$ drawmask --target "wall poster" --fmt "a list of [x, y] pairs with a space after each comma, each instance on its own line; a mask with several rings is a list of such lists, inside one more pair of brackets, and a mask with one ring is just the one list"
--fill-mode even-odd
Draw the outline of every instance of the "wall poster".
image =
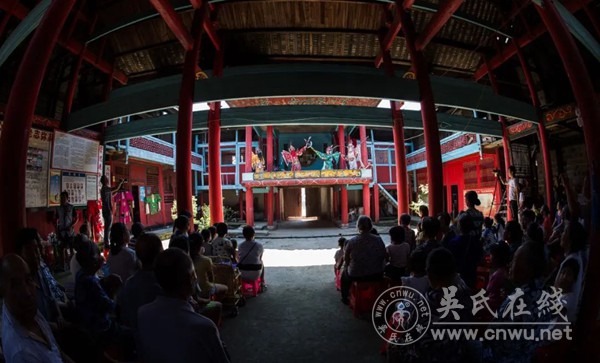
[[95, 174], [88, 174], [86, 177], [86, 200], [89, 201], [94, 201], [99, 199], [98, 196], [98, 186], [97, 188], [98, 180], [98, 176]]
[[52, 161], [52, 167], [56, 169], [61, 169], [92, 173], [97, 173], [98, 166], [99, 146], [99, 142], [81, 137], [55, 131]]
[[[32, 128], [29, 132], [29, 139], [26, 164], [25, 189], [25, 194], [26, 208], [46, 207], [48, 204], [48, 173], [50, 158], [51, 143], [53, 136], [53, 132]], [[0, 121], [0, 132], [4, 124]]]
[[86, 183], [86, 175], [82, 173], [68, 172], [62, 172], [62, 190], [69, 192], [69, 202], [75, 206], [87, 206]]
[[49, 173], [48, 201], [48, 206], [56, 206], [60, 205], [61, 181], [61, 171], [51, 169]]

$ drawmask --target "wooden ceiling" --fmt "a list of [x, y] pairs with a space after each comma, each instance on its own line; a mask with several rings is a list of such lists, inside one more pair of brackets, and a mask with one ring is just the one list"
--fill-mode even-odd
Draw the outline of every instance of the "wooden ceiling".
[[[215, 2], [211, 15], [225, 46], [225, 65], [242, 65], [279, 62], [320, 62], [372, 64], [380, 49], [378, 35], [386, 32], [394, 12], [394, 6], [380, 1], [357, 1], [347, 0], [317, 1], [249, 0]], [[503, 1], [477, 0], [464, 1], [457, 13], [470, 21], [451, 18], [424, 51], [434, 73], [470, 76], [481, 63], [482, 53], [491, 51], [495, 45], [494, 34], [491, 30], [468, 21], [480, 22], [492, 28], [502, 28], [502, 17], [506, 10], [499, 8]], [[162, 18], [155, 18], [125, 27], [106, 36], [107, 46], [114, 57], [117, 67], [129, 76], [130, 82], [135, 82], [138, 77], [144, 78], [177, 73], [183, 62], [184, 50]], [[96, 30], [108, 28], [114, 25], [130, 21], [155, 11], [147, 0], [112, 1], [99, 2]], [[410, 11], [417, 33], [422, 32], [435, 14], [430, 11], [423, 11], [423, 6], [435, 9], [439, 5], [437, 0], [416, 3]], [[398, 36], [390, 49], [394, 63], [407, 66], [410, 60], [402, 36]], [[209, 40], [204, 39], [202, 53], [202, 68], [212, 68], [212, 58], [214, 53]], [[191, 27], [192, 9], [184, 9], [179, 12], [187, 28]], [[186, 4], [180, 1], [172, 1], [175, 7]], [[102, 42], [102, 38], [90, 44]]]

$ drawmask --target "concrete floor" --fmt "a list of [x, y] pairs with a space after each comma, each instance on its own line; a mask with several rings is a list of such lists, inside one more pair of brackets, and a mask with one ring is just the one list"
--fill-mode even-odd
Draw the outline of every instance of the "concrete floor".
[[265, 246], [264, 259], [268, 291], [255, 298], [249, 298], [245, 307], [241, 308], [239, 316], [225, 320], [221, 329], [221, 336], [226, 344], [234, 362], [382, 362], [386, 360], [377, 353], [382, 342], [375, 332], [370, 319], [361, 320], [353, 317], [351, 310], [340, 302], [340, 295], [334, 286], [333, 256], [337, 246], [337, 239], [340, 232], [350, 236], [355, 230], [332, 228], [328, 224], [287, 222], [275, 231], [270, 231], [268, 236], [256, 236]]

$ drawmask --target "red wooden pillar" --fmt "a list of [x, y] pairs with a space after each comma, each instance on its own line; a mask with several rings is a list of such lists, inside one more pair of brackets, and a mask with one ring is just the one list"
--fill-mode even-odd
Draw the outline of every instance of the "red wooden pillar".
[[400, 7], [398, 10], [402, 27], [405, 37], [411, 60], [412, 68], [414, 69], [419, 88], [421, 103], [421, 113], [423, 121], [423, 128], [425, 143], [427, 167], [427, 176], [429, 192], [429, 207], [430, 215], [436, 215], [442, 211], [443, 207], [443, 188], [442, 163], [440, 139], [434, 100], [429, 76], [425, 60], [421, 51], [417, 50], [415, 43], [415, 35], [414, 26], [410, 17], [406, 11]]
[[[193, 212], [192, 199], [192, 162], [191, 158], [192, 142], [192, 133], [193, 111], [195, 76], [196, 67], [199, 60], [200, 47], [202, 36], [202, 25], [205, 14], [204, 7], [199, 10], [195, 10], [192, 27], [192, 31], [194, 38], [193, 48], [185, 53], [184, 65], [179, 98], [179, 105], [176, 144], [176, 191], [177, 209], [178, 213], [186, 211]], [[210, 171], [212, 176], [213, 170], [211, 167]]]
[[13, 242], [17, 231], [26, 226], [26, 215], [25, 186], [26, 164], [29, 136], [31, 130], [35, 108], [46, 69], [51, 55], [61, 30], [68, 16], [76, 1], [72, 0], [52, 1], [29, 43], [19, 67], [7, 102], [2, 132], [0, 138], [0, 171], [2, 188], [4, 192], [0, 193], [0, 227], [0, 254], [4, 255], [14, 251]]
[[[581, 305], [577, 321], [576, 340], [580, 348], [585, 348], [587, 343], [591, 345], [598, 344], [594, 341], [590, 341], [597, 322], [598, 312], [600, 308], [600, 291], [597, 287], [597, 279], [600, 273], [600, 142], [596, 139], [600, 133], [600, 103], [592, 85], [591, 78], [579, 50], [564, 21], [557, 11], [552, 1], [543, 0], [542, 7], [535, 6], [554, 42], [564, 66], [573, 90], [574, 96], [580, 111], [589, 169], [591, 188], [592, 217], [590, 227], [591, 227], [589, 261], [585, 275], [584, 288], [581, 300]], [[580, 354], [584, 354], [583, 349], [579, 349]]]
[[159, 187], [159, 193], [162, 197], [160, 202], [161, 208], [161, 214], [163, 226], [167, 224], [166, 212], [165, 201], [164, 194], [165, 196], [164, 189], [164, 188], [163, 168], [161, 164], [157, 164], [158, 171], [158, 175], [159, 181], [158, 179]]
[[[211, 217], [211, 224], [224, 222], [223, 207], [223, 201], [221, 173], [221, 152], [220, 148], [221, 140], [221, 124], [220, 120], [221, 110], [221, 102], [215, 102], [210, 104], [210, 108], [208, 122], [208, 151], [209, 173], [209, 205]], [[222, 75], [223, 63], [223, 49], [217, 51], [214, 62], [214, 76], [220, 77]]]
[[[508, 174], [511, 163], [510, 138], [506, 124], [506, 120], [503, 116], [499, 116], [499, 121], [501, 125], [502, 131], [502, 137], [504, 156], [504, 163], [505, 177], [508, 178]], [[494, 74], [492, 69], [489, 64], [486, 58], [485, 60], [488, 71], [488, 74], [492, 89], [498, 95], [498, 85]], [[511, 197], [507, 190], [506, 194], [507, 216], [507, 220], [516, 220], [519, 216], [513, 216], [510, 207], [510, 203]]]
[[209, 173], [209, 203], [211, 219], [211, 224], [222, 222], [224, 221], [223, 212], [223, 203], [221, 179], [221, 157], [220, 142], [221, 136], [220, 113], [220, 102], [216, 102], [211, 105], [209, 113], [208, 126], [208, 151]]
[[[341, 185], [340, 194], [340, 211], [341, 227], [348, 227], [348, 198], [347, 189], [346, 185]], [[346, 153], [345, 135], [344, 126], [340, 125], [338, 128], [338, 140], [340, 153], [344, 156]], [[339, 167], [341, 169], [346, 169], [346, 163], [345, 159], [341, 156]]]
[[395, 148], [396, 178], [396, 182], [398, 209], [398, 224], [400, 224], [400, 218], [402, 214], [409, 212], [409, 191], [406, 158], [406, 149], [404, 145], [404, 122], [402, 113], [398, 102], [391, 102], [393, 119], [393, 137]]
[[[274, 195], [273, 186], [270, 186], [267, 194], [266, 201], [265, 210], [267, 218], [267, 227], [273, 227], [274, 221]], [[273, 126], [267, 126], [267, 154], [266, 158], [267, 164], [267, 171], [273, 171], [273, 150], [274, 146], [273, 139]]]
[[[252, 173], [252, 139], [253, 131], [251, 126], [246, 126], [245, 131], [245, 140], [246, 144], [245, 149], [245, 173]], [[252, 189], [250, 186], [246, 186], [245, 198], [246, 200], [246, 224], [250, 226], [254, 226], [254, 198]]]
[[[538, 132], [544, 165], [545, 178], [546, 200], [546, 204], [553, 212], [553, 199], [552, 201], [553, 182], [552, 169], [550, 153], [547, 134], [544, 124], [545, 120], [541, 115], [538, 119]], [[533, 105], [539, 113], [541, 113], [539, 100], [530, 70], [525, 58], [517, 42], [514, 42], [521, 67], [523, 71], [530, 94]]]
[[[359, 126], [359, 132], [361, 144], [361, 159], [364, 166], [368, 165], [368, 154], [366, 140], [366, 126]], [[363, 201], [363, 210], [364, 208], [363, 214], [370, 217], [371, 215], [370, 190], [369, 183], [363, 185], [363, 193], [362, 197]]]
[[380, 222], [379, 221], [380, 213], [379, 192], [379, 186], [376, 182], [373, 186], [373, 212], [373, 221], [376, 223]]

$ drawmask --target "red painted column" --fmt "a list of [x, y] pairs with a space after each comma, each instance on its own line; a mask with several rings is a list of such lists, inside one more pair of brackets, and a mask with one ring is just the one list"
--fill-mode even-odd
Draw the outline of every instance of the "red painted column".
[[[245, 173], [252, 173], [252, 139], [253, 131], [251, 126], [246, 126], [245, 131], [245, 140], [246, 144], [245, 149]], [[246, 198], [246, 224], [250, 226], [254, 226], [254, 198], [252, 188], [246, 185], [245, 200]]]
[[35, 108], [42, 83], [50, 57], [55, 46], [60, 32], [68, 16], [76, 1], [72, 0], [52, 1], [31, 39], [19, 67], [7, 102], [2, 132], [0, 138], [0, 171], [2, 188], [4, 192], [0, 193], [0, 227], [0, 254], [14, 252], [14, 239], [18, 230], [26, 226], [25, 176], [29, 135], [32, 125]]
[[[340, 211], [341, 227], [348, 227], [348, 198], [347, 189], [346, 185], [342, 185], [340, 192]], [[345, 155], [346, 153], [346, 146], [345, 137], [344, 126], [340, 125], [338, 128], [338, 139], [340, 154]], [[339, 168], [342, 169], [346, 169], [346, 161], [342, 156], [340, 159]]]
[[422, 52], [417, 50], [415, 44], [415, 35], [414, 26], [410, 17], [403, 8], [398, 8], [402, 25], [402, 29], [405, 35], [407, 47], [410, 55], [412, 67], [414, 69], [419, 88], [421, 103], [421, 113], [423, 121], [427, 168], [427, 176], [429, 192], [429, 207], [430, 215], [436, 215], [442, 211], [443, 207], [443, 186], [441, 146], [433, 93], [427, 68]]
[[[511, 164], [511, 158], [510, 139], [508, 131], [506, 124], [506, 120], [503, 116], [499, 116], [499, 121], [501, 125], [502, 131], [502, 137], [504, 156], [504, 174], [506, 179], [508, 176], [509, 168]], [[489, 62], [485, 59], [486, 64], [488, 67], [488, 74], [492, 89], [497, 94], [499, 93], [498, 89], [498, 85], [495, 76], [493, 72], [489, 66]], [[513, 216], [509, 206], [511, 198], [507, 189], [506, 194], [507, 220], [517, 219], [518, 216]]]
[[376, 182], [373, 186], [373, 221], [376, 223], [380, 222], [379, 221], [380, 213], [379, 192], [379, 186]]
[[[205, 14], [204, 10], [195, 10], [192, 27], [192, 31], [194, 35], [194, 41], [193, 48], [185, 53], [183, 72], [179, 98], [179, 105], [176, 144], [176, 190], [177, 210], [179, 214], [184, 211], [193, 212], [192, 199], [192, 162], [191, 158], [192, 144], [192, 133], [193, 111], [195, 76], [196, 66], [199, 60], [199, 56], [202, 34], [202, 22]], [[210, 169], [212, 175], [212, 169]]]
[[209, 173], [209, 203], [211, 219], [211, 224], [222, 222], [224, 221], [223, 210], [223, 203], [221, 177], [221, 153], [220, 146], [221, 142], [220, 107], [220, 102], [216, 102], [211, 105], [209, 113], [208, 126], [208, 151]]
[[[265, 210], [267, 217], [267, 227], [273, 227], [274, 221], [274, 195], [273, 186], [270, 186], [267, 194], [266, 201]], [[273, 126], [267, 126], [267, 154], [266, 158], [267, 166], [267, 171], [273, 171], [273, 150], [274, 146], [273, 139]]]
[[[577, 321], [576, 341], [580, 348], [585, 348], [587, 342], [590, 346], [598, 344], [594, 341], [590, 341], [597, 322], [598, 312], [600, 308], [600, 291], [597, 287], [597, 279], [600, 273], [600, 142], [596, 139], [600, 133], [600, 103], [592, 85], [591, 78], [579, 50], [564, 21], [557, 11], [552, 1], [543, 0], [543, 8], [535, 6], [547, 28], [556, 46], [572, 87], [574, 96], [580, 111], [589, 169], [591, 192], [592, 214], [590, 224], [591, 230], [589, 242], [590, 247], [589, 256], [589, 261], [585, 276], [584, 288], [581, 300], [581, 305]], [[579, 349], [580, 354], [584, 354], [583, 349]]]
[[404, 122], [402, 113], [398, 102], [392, 102], [393, 128], [393, 137], [395, 148], [396, 178], [396, 182], [398, 209], [398, 223], [400, 223], [400, 216], [405, 213], [409, 213], [409, 192], [406, 156], [406, 149], [404, 145]]
[[[494, 188], [495, 198], [493, 201], [494, 205], [497, 206], [495, 213], [498, 213], [500, 210], [501, 204], [500, 206], [502, 194], [502, 187], [499, 181], [496, 181]], [[502, 169], [503, 158], [504, 158], [502, 150], [498, 147], [496, 150], [495, 164], [494, 165], [495, 169], [500, 170]], [[507, 204], [507, 210], [510, 209]]]
[[[364, 166], [368, 165], [368, 154], [366, 142], [366, 126], [359, 126], [359, 132], [361, 144], [361, 159]], [[364, 208], [363, 214], [370, 217], [371, 215], [370, 187], [368, 183], [363, 185], [363, 193], [362, 197], [363, 201], [363, 210]]]
[[164, 193], [164, 186], [163, 169], [161, 164], [157, 164], [158, 171], [159, 193], [162, 197], [160, 202], [161, 208], [161, 214], [163, 226], [164, 225], [168, 224], [167, 223], [166, 213]]
[[[545, 121], [541, 115], [538, 120], [538, 132], [543, 159], [545, 176], [546, 204], [550, 209], [552, 214], [553, 208], [552, 192], [553, 190], [553, 181], [551, 160], [547, 134], [544, 124]], [[539, 114], [541, 114], [539, 98], [538, 97], [530, 70], [525, 58], [520, 48], [516, 42], [514, 42], [519, 60], [526, 80], [533, 106], [535, 107]]]
[[[211, 223], [224, 222], [223, 207], [223, 201], [221, 173], [221, 152], [220, 148], [221, 140], [221, 124], [220, 120], [221, 110], [221, 102], [215, 102], [210, 104], [210, 108], [208, 122], [208, 151], [209, 173], [209, 207], [211, 215]], [[222, 74], [223, 66], [223, 52], [221, 50], [216, 52], [213, 69], [213, 75], [219, 78]]]

